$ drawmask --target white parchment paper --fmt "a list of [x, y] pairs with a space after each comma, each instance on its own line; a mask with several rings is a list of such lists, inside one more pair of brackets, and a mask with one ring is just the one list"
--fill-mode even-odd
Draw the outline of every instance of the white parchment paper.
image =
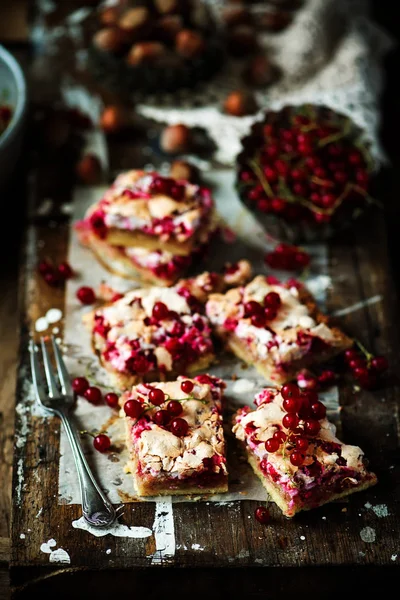
[[[134, 283], [111, 275], [96, 261], [88, 250], [79, 245], [73, 226], [78, 219], [82, 218], [87, 208], [101, 196], [104, 190], [100, 187], [84, 187], [76, 189], [73, 205], [68, 260], [78, 275], [67, 283], [64, 323], [64, 343], [67, 366], [72, 377], [89, 375], [105, 392], [110, 390], [105, 373], [93, 355], [90, 346], [90, 337], [82, 325], [82, 315], [92, 308], [82, 306], [76, 297], [76, 291], [82, 284], [97, 288], [102, 281], [121, 292], [136, 287]], [[136, 496], [132, 476], [124, 472], [124, 466], [129, 456], [125, 448], [123, 424], [116, 411], [106, 405], [94, 406], [84, 399], [78, 399], [74, 415], [79, 431], [106, 432], [112, 440], [112, 451], [102, 454], [93, 449], [91, 436], [83, 434], [83, 441], [87, 457], [101, 485], [113, 503], [143, 501]], [[241, 205], [234, 190], [234, 173], [228, 169], [214, 172], [206, 178], [213, 189], [218, 212], [229, 228], [236, 232], [238, 238], [232, 243], [218, 242], [215, 251], [205, 266], [208, 270], [221, 268], [225, 262], [245, 258], [251, 260], [255, 272], [269, 273], [262, 259], [266, 250], [273, 247], [275, 240], [267, 239], [265, 234], [251, 214]], [[224, 378], [228, 384], [226, 394], [228, 399], [227, 420], [234, 409], [246, 403], [252, 405], [254, 395], [268, 383], [253, 368], [247, 368], [235, 357], [224, 355], [208, 372]], [[266, 500], [266, 491], [242, 457], [227, 424], [226, 431], [228, 442], [228, 467], [230, 475], [229, 493], [209, 497], [199, 497], [194, 500], [222, 502], [244, 499]], [[81, 500], [74, 463], [65, 432], [61, 430], [61, 456], [59, 468], [59, 503], [79, 504]], [[323, 309], [327, 289], [330, 285], [330, 279], [327, 273], [327, 250], [325, 245], [314, 245], [306, 248], [312, 255], [312, 266], [306, 282]], [[338, 425], [340, 416], [337, 387], [323, 394], [323, 399], [328, 409], [328, 417]], [[286, 279], [289, 273], [269, 271], [279, 278]], [[172, 497], [172, 502], [188, 501], [187, 497]], [[199, 265], [198, 272], [204, 269]]]

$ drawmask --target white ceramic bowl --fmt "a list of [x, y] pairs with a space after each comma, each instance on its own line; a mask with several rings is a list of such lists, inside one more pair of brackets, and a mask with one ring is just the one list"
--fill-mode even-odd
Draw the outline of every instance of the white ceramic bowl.
[[10, 104], [13, 110], [13, 115], [11, 121], [6, 129], [0, 136], [0, 188], [4, 185], [14, 170], [21, 148], [26, 111], [27, 101], [27, 95], [25, 78], [21, 68], [13, 56], [0, 44], [0, 97], [1, 99], [5, 90], [7, 97], [6, 104]]

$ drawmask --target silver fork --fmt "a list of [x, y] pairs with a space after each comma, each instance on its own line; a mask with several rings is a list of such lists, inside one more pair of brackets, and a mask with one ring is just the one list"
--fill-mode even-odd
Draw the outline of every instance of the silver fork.
[[117, 517], [115, 509], [98, 485], [84, 455], [78, 433], [71, 421], [69, 414], [75, 400], [70, 378], [59, 347], [53, 335], [52, 344], [56, 363], [59, 385], [56, 379], [44, 338], [41, 338], [41, 345], [44, 369], [47, 385], [47, 391], [42, 375], [38, 355], [39, 349], [31, 340], [30, 345], [30, 353], [32, 377], [37, 401], [46, 411], [59, 417], [63, 424], [71, 447], [80, 485], [83, 518], [92, 526], [103, 527], [111, 525]]

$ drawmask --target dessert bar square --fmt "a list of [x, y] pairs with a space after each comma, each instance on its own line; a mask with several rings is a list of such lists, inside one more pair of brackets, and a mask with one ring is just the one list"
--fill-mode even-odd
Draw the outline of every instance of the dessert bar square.
[[314, 299], [304, 286], [291, 282], [281, 283], [264, 276], [259, 275], [246, 285], [230, 289], [224, 294], [211, 294], [206, 305], [206, 313], [216, 332], [223, 340], [227, 348], [247, 363], [254, 365], [263, 376], [273, 383], [279, 385], [294, 378], [303, 369], [330, 359], [353, 345], [353, 341], [338, 328], [330, 324], [329, 318], [318, 309]]
[[215, 351], [211, 327], [205, 312], [204, 306], [209, 294], [214, 291], [226, 289], [227, 285], [248, 278], [250, 266], [246, 261], [240, 261], [236, 273], [225, 276], [214, 273], [205, 272], [193, 278], [181, 280], [171, 287], [163, 287], [155, 286], [136, 289], [85, 314], [83, 320], [91, 335], [92, 349], [99, 359], [102, 366], [107, 370], [110, 379], [117, 389], [126, 390], [136, 383], [172, 379], [183, 373], [192, 373], [204, 370], [211, 364], [215, 357]]
[[126, 431], [126, 442], [129, 453], [129, 461], [126, 467], [127, 472], [132, 473], [136, 490], [139, 496], [224, 493], [228, 491], [228, 477], [226, 463], [226, 446], [224, 437], [222, 413], [223, 395], [226, 384], [220, 379], [204, 374], [191, 379], [180, 376], [174, 381], [149, 384], [139, 384], [123, 394], [120, 399], [121, 417], [125, 419]]
[[365, 489], [377, 483], [377, 476], [368, 470], [368, 465], [363, 452], [358, 446], [348, 445], [337, 439], [335, 425], [327, 421], [325, 408], [314, 391], [302, 392], [294, 383], [284, 384], [280, 391], [273, 388], [265, 388], [255, 396], [256, 410], [247, 406], [237, 410], [233, 420], [233, 431], [237, 439], [243, 444], [249, 463], [273, 500], [287, 517], [292, 517], [300, 511], [308, 510]]
[[203, 256], [207, 251], [209, 235], [205, 236], [204, 243], [187, 256], [173, 254], [167, 251], [149, 249], [136, 246], [113, 246], [95, 235], [88, 228], [84, 229], [81, 222], [78, 233], [80, 242], [91, 250], [96, 258], [104, 268], [111, 273], [118, 276], [147, 284], [163, 286], [171, 286], [186, 273], [189, 268], [198, 261], [202, 260]]
[[214, 201], [208, 188], [182, 181], [164, 177], [156, 173], [137, 170], [130, 170], [119, 175], [97, 204], [89, 209], [86, 219], [93, 234], [113, 246], [139, 247], [151, 250], [160, 250], [170, 252], [175, 255], [189, 255], [204, 242], [204, 238], [212, 228], [215, 217]]

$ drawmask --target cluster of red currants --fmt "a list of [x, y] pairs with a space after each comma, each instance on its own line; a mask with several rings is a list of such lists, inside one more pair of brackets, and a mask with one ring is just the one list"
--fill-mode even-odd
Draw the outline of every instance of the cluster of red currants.
[[290, 271], [303, 271], [310, 263], [310, 256], [308, 253], [297, 246], [284, 243], [279, 243], [272, 251], [267, 253], [264, 258], [266, 265], [273, 269], [278, 269]]
[[277, 292], [270, 292], [264, 297], [263, 304], [254, 300], [251, 300], [244, 303], [243, 307], [244, 313], [244, 317], [250, 318], [253, 326], [261, 328], [266, 326], [267, 322], [271, 321], [276, 318], [278, 309], [281, 305], [281, 298]]
[[374, 356], [368, 352], [363, 348], [359, 350], [356, 348], [352, 348], [345, 351], [344, 356], [345, 363], [360, 386], [365, 389], [375, 389], [379, 384], [382, 376], [388, 369], [389, 365], [386, 357], [378, 355]]
[[[138, 420], [143, 417], [146, 412], [156, 407], [159, 409], [151, 414], [151, 420], [160, 427], [165, 427], [172, 433], [178, 437], [183, 437], [187, 434], [189, 427], [188, 422], [179, 416], [183, 413], [182, 400], [170, 399], [160, 388], [151, 388], [148, 395], [148, 403], [133, 399], [127, 400], [124, 405], [124, 411], [127, 416]], [[189, 380], [184, 380], [181, 384], [182, 391], [186, 394], [190, 394], [194, 386], [193, 382]], [[165, 409], [160, 407], [165, 404]]]
[[52, 287], [56, 287], [60, 285], [67, 280], [74, 276], [74, 272], [68, 262], [64, 261], [56, 265], [55, 265], [45, 258], [44, 260], [40, 261], [38, 265], [38, 271], [48, 285]]
[[282, 386], [280, 392], [282, 396], [282, 408], [286, 413], [282, 420], [282, 425], [286, 432], [281, 429], [276, 431], [271, 438], [267, 439], [264, 446], [269, 454], [275, 452], [280, 448], [281, 444], [285, 444], [285, 450], [289, 452], [289, 459], [292, 465], [297, 466], [301, 466], [304, 462], [310, 439], [318, 434], [321, 428], [320, 420], [326, 417], [326, 408], [324, 404], [319, 401], [317, 392], [314, 390], [308, 390], [302, 391], [295, 383], [288, 383]]

